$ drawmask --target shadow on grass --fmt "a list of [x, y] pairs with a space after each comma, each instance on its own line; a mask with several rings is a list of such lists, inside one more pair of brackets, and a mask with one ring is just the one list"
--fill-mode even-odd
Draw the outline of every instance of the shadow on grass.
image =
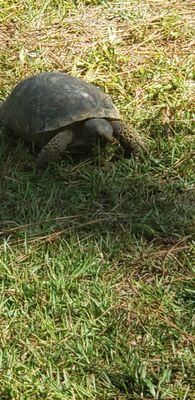
[[15, 148], [5, 144], [1, 145], [0, 177], [1, 181], [0, 194], [0, 204], [1, 238], [9, 236], [23, 239], [25, 234], [32, 239], [53, 240], [60, 236], [67, 236], [73, 231], [82, 236], [91, 234], [97, 237], [109, 232], [113, 237], [120, 236], [126, 238], [132, 235], [150, 240], [158, 240], [169, 243], [192, 234], [194, 194], [178, 171], [155, 160], [149, 156], [141, 161], [130, 159], [96, 165], [89, 161], [78, 163], [68, 160], [58, 163], [53, 163], [45, 170], [41, 172], [32, 171], [24, 172], [25, 166], [32, 157], [23, 143], [18, 143]]
[[[70, 376], [70, 384], [79, 387], [85, 386], [84, 377], [94, 374], [98, 390], [107, 393], [113, 392], [113, 398], [121, 397], [132, 399], [141, 392], [145, 398], [151, 398], [151, 393], [164, 393], [169, 383], [169, 376], [161, 389], [167, 365], [173, 365], [171, 379], [178, 379], [178, 369], [183, 367], [185, 354], [181, 357], [181, 352], [175, 353], [179, 334], [184, 332], [184, 339], [192, 337], [185, 332], [190, 332], [191, 322], [191, 287], [188, 281], [182, 283], [181, 276], [190, 280], [191, 275], [188, 256], [183, 254], [177, 262], [173, 257], [162, 263], [165, 253], [159, 251], [159, 246], [142, 246], [142, 239], [166, 243], [182, 241], [192, 233], [193, 192], [176, 169], [148, 157], [141, 161], [126, 160], [94, 166], [92, 162], [74, 163], [69, 160], [51, 165], [41, 173], [23, 171], [30, 158], [22, 142], [14, 149], [2, 147], [0, 206], [1, 238], [8, 240], [8, 246], [2, 246], [3, 261], [2, 265], [3, 287], [6, 296], [7, 318], [10, 324], [10, 314], [14, 316], [7, 342], [10, 354], [17, 348], [16, 357], [20, 357], [21, 342], [28, 349], [29, 343], [33, 342], [33, 359], [30, 350], [20, 368], [36, 368], [36, 377], [29, 375], [29, 381], [37, 382], [33, 394], [36, 389], [37, 396], [47, 398], [50, 387], [50, 380], [39, 386], [43, 376], [47, 376], [48, 368], [66, 370]], [[64, 245], [40, 246], [39, 252], [33, 243], [50, 243], [60, 237], [67, 239]], [[10, 383], [5, 376], [2, 397], [13, 399]], [[166, 272], [171, 282], [175, 275], [179, 280], [179, 290], [173, 286], [169, 288]], [[16, 380], [27, 390], [23, 381], [14, 364]], [[176, 342], [173, 353], [169, 352], [170, 337]], [[108, 239], [106, 258], [104, 254], [105, 247], [102, 238]], [[36, 353], [40, 354], [41, 349], [41, 363], [36, 364]], [[16, 249], [9, 244], [21, 242], [22, 246]], [[60, 391], [66, 396], [68, 388], [61, 386]], [[34, 327], [39, 343], [34, 345]], [[187, 315], [185, 295], [189, 298]], [[188, 286], [186, 292], [183, 288], [186, 282]], [[184, 347], [182, 334], [180, 346]], [[157, 278], [157, 274], [163, 276], [163, 280]], [[27, 244], [32, 241], [32, 250]], [[87, 357], [83, 358], [84, 351], [87, 351]], [[52, 341], [49, 339], [53, 328]], [[58, 375], [63, 382], [64, 376]], [[188, 383], [191, 378], [191, 366]], [[159, 359], [162, 365], [159, 369]]]

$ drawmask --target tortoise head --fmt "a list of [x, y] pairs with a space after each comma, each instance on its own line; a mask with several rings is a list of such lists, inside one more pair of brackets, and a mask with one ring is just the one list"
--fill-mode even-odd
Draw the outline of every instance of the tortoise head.
[[113, 135], [113, 130], [112, 126], [106, 119], [100, 118], [92, 118], [85, 121], [84, 126], [85, 130], [91, 135], [96, 135], [101, 139], [104, 141], [112, 141]]

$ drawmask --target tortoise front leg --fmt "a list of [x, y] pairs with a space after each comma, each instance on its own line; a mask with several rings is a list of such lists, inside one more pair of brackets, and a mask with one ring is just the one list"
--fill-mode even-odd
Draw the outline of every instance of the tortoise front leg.
[[137, 132], [130, 126], [129, 126], [123, 122], [119, 121], [112, 121], [113, 130], [113, 134], [123, 148], [124, 150], [124, 157], [125, 157], [129, 158], [130, 156], [139, 154], [141, 150], [145, 150], [145, 145], [143, 141]]
[[37, 157], [36, 156], [35, 164], [37, 168], [41, 168], [45, 166], [50, 160], [55, 160], [59, 158], [60, 156], [64, 154], [67, 147], [71, 142], [73, 138], [73, 132], [67, 129], [63, 131], [56, 134], [42, 149], [39, 153]]

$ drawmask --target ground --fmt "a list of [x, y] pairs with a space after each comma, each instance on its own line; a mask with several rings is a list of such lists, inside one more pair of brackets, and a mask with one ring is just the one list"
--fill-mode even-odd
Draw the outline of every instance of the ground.
[[193, 1], [170, 0], [106, 1], [4, 0], [1, 4], [1, 101], [23, 77], [39, 72], [56, 70], [71, 73], [99, 86], [110, 95], [123, 116], [141, 136], [147, 144], [148, 151], [138, 159], [123, 159], [113, 162], [99, 156], [94, 160], [87, 160], [77, 163], [69, 159], [51, 164], [44, 172], [25, 171], [25, 164], [34, 158], [23, 143], [7, 143], [1, 136], [0, 163], [0, 277], [1, 281], [0, 302], [0, 400], [58, 399], [123, 400], [143, 399], [194, 400], [194, 301], [195, 297], [193, 276], [194, 236], [194, 166], [193, 157], [195, 153], [193, 108], [195, 83], [194, 68], [195, 63], [194, 48], [195, 5]]

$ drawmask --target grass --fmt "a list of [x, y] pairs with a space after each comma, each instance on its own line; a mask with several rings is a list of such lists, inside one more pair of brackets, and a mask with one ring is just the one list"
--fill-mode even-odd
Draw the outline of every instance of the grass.
[[111, 95], [119, 110], [147, 142], [148, 152], [141, 160], [120, 160], [114, 163], [101, 158], [95, 161], [89, 160], [78, 163], [68, 159], [52, 164], [42, 173], [26, 172], [24, 167], [32, 158], [22, 141], [15, 146], [1, 139], [0, 156], [0, 322], [0, 400], [68, 399], [113, 400], [154, 399], [193, 400], [195, 395], [194, 382], [194, 298], [194, 160], [195, 147], [194, 134], [194, 2], [173, 0], [168, 2], [156, 1], [13, 1], [1, 4], [1, 101], [9, 94], [16, 83], [28, 75], [45, 70], [58, 70], [71, 73], [100, 86]]

